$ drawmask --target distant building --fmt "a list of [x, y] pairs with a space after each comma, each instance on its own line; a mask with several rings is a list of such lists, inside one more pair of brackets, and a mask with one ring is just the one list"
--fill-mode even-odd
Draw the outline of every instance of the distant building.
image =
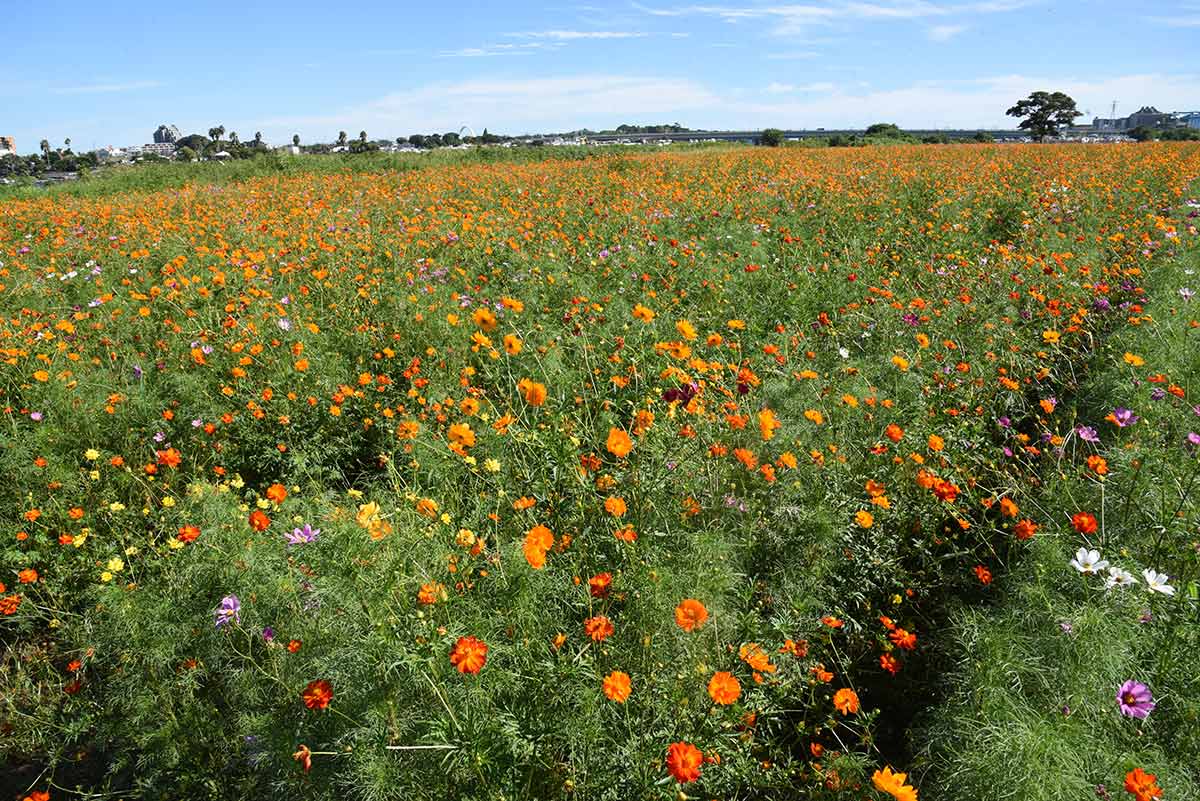
[[176, 152], [176, 144], [169, 142], [158, 143], [154, 143], [143, 145], [141, 149], [141, 154], [151, 154], [167, 158], [171, 157]]
[[1200, 111], [1192, 111], [1179, 113], [1175, 115], [1176, 122], [1181, 127], [1200, 129]]
[[11, 155], [16, 155], [15, 141], [13, 137], [0, 136], [0, 156]]
[[1143, 106], [1137, 111], [1123, 118], [1110, 119], [1098, 117], [1093, 119], [1092, 127], [1094, 131], [1127, 132], [1139, 127], [1154, 129], [1172, 128], [1186, 125], [1200, 127], [1200, 122], [1194, 123], [1188, 121], [1190, 114], [1192, 118], [1200, 116], [1200, 112], [1173, 113], [1169, 112], [1162, 112], [1152, 106]]
[[174, 143], [181, 138], [181, 134], [177, 126], [164, 124], [159, 126], [153, 135], [153, 142], [157, 144]]
[[1161, 112], [1153, 106], [1145, 106], [1126, 118], [1126, 130], [1131, 130], [1140, 127], [1152, 128], [1171, 127], [1172, 114]]

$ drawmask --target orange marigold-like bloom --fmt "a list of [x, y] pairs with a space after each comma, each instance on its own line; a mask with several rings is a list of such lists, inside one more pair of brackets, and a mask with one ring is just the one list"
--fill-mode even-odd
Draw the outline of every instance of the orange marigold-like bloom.
[[533, 406], [540, 406], [544, 404], [548, 396], [548, 392], [545, 385], [527, 378], [523, 378], [518, 383], [518, 388], [521, 392], [526, 402]]
[[445, 598], [445, 585], [439, 582], [428, 582], [420, 586], [418, 593], [418, 602], [423, 605], [431, 605]]
[[624, 458], [632, 451], [633, 444], [628, 434], [621, 430], [614, 427], [611, 428], [607, 438], [606, 445], [608, 451], [619, 458]]
[[1087, 512], [1077, 512], [1072, 517], [1072, 522], [1073, 526], [1077, 532], [1083, 535], [1090, 535], [1094, 533], [1098, 530], [1098, 522], [1093, 515]]
[[252, 529], [259, 532], [265, 531], [271, 523], [271, 519], [261, 510], [255, 509], [249, 514], [248, 522]]
[[885, 436], [894, 443], [898, 443], [904, 434], [903, 428], [893, 423], [887, 426], [885, 430]]
[[927, 443], [929, 449], [936, 452], [943, 451], [945, 443], [943, 438], [935, 434], [931, 434], [928, 438]]
[[621, 517], [626, 513], [627, 509], [626, 502], [621, 497], [611, 496], [605, 500], [604, 507], [608, 513], [615, 517]]
[[896, 646], [906, 650], [914, 650], [917, 643], [917, 639], [916, 635], [902, 628], [896, 628], [889, 633], [888, 637]]
[[612, 581], [612, 575], [608, 571], [595, 575], [589, 578], [589, 590], [592, 597], [600, 598], [604, 598], [608, 596]]
[[986, 566], [982, 565], [976, 565], [973, 570], [977, 578], [982, 585], [986, 586], [990, 584], [992, 580], [992, 574]]
[[1146, 773], [1142, 768], [1138, 767], [1126, 774], [1124, 785], [1126, 790], [1135, 796], [1136, 801], [1150, 801], [1155, 798], [1161, 797], [1163, 793], [1161, 789], [1157, 784], [1155, 774]]
[[526, 561], [535, 569], [541, 569], [545, 564], [546, 553], [554, 544], [554, 536], [551, 530], [544, 525], [538, 524], [527, 532], [522, 548]]
[[11, 615], [15, 613], [21, 602], [21, 596], [16, 594], [0, 597], [0, 614], [7, 615]]
[[912, 787], [906, 784], [907, 774], [903, 773], [894, 773], [890, 767], [886, 767], [881, 771], [875, 771], [872, 778], [875, 789], [890, 794], [897, 801], [917, 801], [917, 791]]
[[38, 571], [29, 567], [18, 572], [18, 581], [23, 584], [37, 583], [39, 576]]
[[669, 745], [666, 764], [670, 774], [677, 782], [682, 784], [695, 781], [700, 778], [703, 755], [701, 751], [691, 744], [684, 742], [676, 742]]
[[195, 541], [201, 533], [199, 527], [189, 524], [179, 528], [177, 538], [180, 542], [187, 543]]
[[759, 411], [757, 416], [761, 438], [765, 441], [769, 440], [773, 438], [777, 429], [781, 428], [782, 424], [771, 409], [764, 409]]
[[287, 491], [285, 486], [280, 483], [273, 483], [266, 491], [266, 497], [274, 503], [279, 504], [283, 502], [287, 496]]
[[880, 655], [879, 662], [881, 668], [887, 671], [894, 676], [900, 669], [900, 662], [891, 653], [885, 653]]
[[702, 626], [709, 617], [708, 611], [702, 602], [695, 599], [687, 598], [678, 604], [674, 612], [675, 621], [678, 627], [685, 631], [690, 632]]
[[1034, 536], [1039, 526], [1027, 518], [1017, 523], [1014, 529], [1014, 534], [1018, 540], [1029, 540]]
[[293, 759], [299, 762], [306, 773], [310, 771], [312, 763], [311, 756], [311, 751], [307, 745], [301, 744], [296, 752], [293, 753]]
[[630, 677], [627, 673], [620, 671], [613, 671], [603, 679], [602, 688], [605, 695], [608, 699], [623, 704], [629, 697], [631, 693], [631, 682]]
[[763, 673], [774, 673], [778, 667], [769, 661], [769, 654], [758, 644], [754, 642], [749, 642], [742, 645], [739, 650], [739, 658], [754, 670]]
[[585, 633], [595, 642], [600, 642], [613, 634], [615, 629], [609, 618], [603, 615], [598, 615], [587, 619], [584, 623]]
[[1098, 475], [1103, 476], [1109, 472], [1107, 461], [1102, 457], [1096, 454], [1088, 455], [1087, 462], [1087, 467]]
[[732, 674], [726, 671], [717, 671], [712, 677], [707, 686], [707, 690], [710, 697], [717, 705], [729, 705], [735, 703], [740, 696], [741, 690], [740, 683]]
[[302, 696], [306, 707], [310, 709], [323, 709], [327, 708], [333, 697], [333, 692], [329, 681], [323, 679], [310, 682], [303, 691]]
[[488, 648], [487, 644], [473, 636], [465, 636], [459, 638], [454, 645], [450, 655], [451, 662], [460, 673], [478, 674], [486, 662]]
[[853, 690], [848, 688], [841, 688], [834, 694], [833, 703], [836, 709], [845, 715], [853, 714], [858, 712], [860, 708], [859, 698]]

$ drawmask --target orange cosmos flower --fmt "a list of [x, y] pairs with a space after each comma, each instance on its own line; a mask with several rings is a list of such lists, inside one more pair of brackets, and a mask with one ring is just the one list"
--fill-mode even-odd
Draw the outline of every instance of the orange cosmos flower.
[[771, 409], [763, 409], [757, 415], [761, 438], [765, 441], [772, 439], [777, 429], [781, 428], [782, 424]]
[[651, 322], [655, 316], [655, 312], [641, 304], [637, 304], [634, 308], [632, 314], [635, 318], [647, 323]]
[[692, 782], [700, 778], [703, 755], [701, 751], [691, 744], [684, 742], [676, 742], [669, 745], [666, 764], [670, 775], [680, 784]]
[[992, 580], [992, 574], [986, 566], [982, 565], [976, 565], [973, 570], [977, 578], [982, 585], [986, 586], [990, 584]]
[[739, 681], [730, 673], [726, 671], [717, 671], [708, 682], [707, 690], [710, 697], [717, 705], [729, 705], [735, 703], [740, 695], [741, 690]]
[[629, 697], [631, 693], [631, 682], [630, 677], [627, 673], [620, 671], [613, 671], [603, 679], [602, 688], [605, 695], [608, 699], [623, 704]]
[[259, 532], [265, 531], [271, 523], [271, 519], [261, 510], [255, 509], [250, 513], [248, 521], [252, 529]]
[[1126, 774], [1124, 785], [1126, 790], [1135, 796], [1136, 801], [1150, 801], [1155, 798], [1161, 797], [1163, 793], [1161, 789], [1157, 784], [1155, 774], [1146, 773], [1142, 768], [1138, 767]]
[[265, 494], [268, 499], [277, 504], [283, 503], [287, 496], [287, 491], [285, 486], [279, 483], [273, 483], [267, 490]]
[[177, 538], [180, 542], [187, 543], [195, 541], [200, 534], [200, 528], [194, 525], [186, 525], [179, 528]]
[[945, 444], [944, 439], [934, 433], [928, 436], [927, 444], [928, 448], [933, 451], [938, 452], [943, 451]]
[[598, 615], [587, 619], [584, 623], [585, 632], [593, 641], [598, 643], [602, 641], [613, 634], [615, 629], [609, 618], [603, 615]]
[[311, 681], [303, 691], [302, 696], [306, 707], [310, 709], [323, 709], [327, 708], [332, 699], [333, 695], [332, 689], [330, 684], [326, 679]]
[[621, 517], [627, 512], [627, 506], [624, 500], [619, 497], [611, 496], [605, 500], [604, 507], [608, 513], [615, 517]]
[[903, 428], [893, 423], [887, 426], [885, 430], [885, 436], [894, 443], [898, 443], [904, 434]]
[[858, 525], [865, 529], [868, 529], [872, 527], [874, 521], [871, 513], [865, 510], [861, 510], [856, 513], [855, 518]]
[[860, 708], [859, 698], [853, 690], [848, 688], [841, 688], [834, 694], [833, 703], [836, 709], [844, 715], [850, 715], [858, 712]]
[[[600, 598], [604, 598], [608, 596], [612, 581], [612, 573], [604, 572], [596, 575], [589, 578], [589, 590], [592, 597]], [[0, 592], [4, 591], [0, 588]]]
[[27, 568], [18, 572], [18, 581], [23, 584], [29, 584], [38, 582], [39, 574], [35, 569]]
[[454, 645], [450, 655], [451, 662], [460, 673], [478, 674], [486, 662], [488, 648], [487, 644], [473, 636], [465, 636], [459, 638]]
[[544, 404], [547, 398], [548, 393], [545, 385], [527, 378], [523, 378], [518, 383], [518, 388], [521, 392], [526, 402], [533, 406], [540, 406]]
[[546, 554], [554, 543], [554, 536], [550, 529], [543, 525], [539, 524], [527, 532], [522, 548], [526, 560], [535, 570], [544, 568]]
[[778, 667], [769, 661], [769, 654], [758, 644], [754, 642], [749, 642], [742, 645], [739, 650], [739, 658], [755, 671], [762, 673], [774, 673]]
[[421, 498], [416, 503], [415, 507], [417, 512], [423, 516], [431, 519], [436, 517], [438, 512], [439, 507], [435, 500], [427, 498]]
[[311, 751], [307, 745], [301, 744], [298, 751], [293, 753], [293, 758], [300, 763], [306, 773], [310, 771], [312, 763], [311, 755]]
[[1077, 532], [1083, 535], [1090, 535], [1094, 533], [1098, 530], [1098, 522], [1092, 514], [1085, 512], [1077, 512], [1072, 517], [1072, 522], [1073, 526]]
[[708, 611], [701, 601], [689, 598], [680, 602], [674, 612], [675, 621], [678, 627], [687, 632], [691, 632], [701, 627], [709, 617]]
[[1029, 540], [1034, 536], [1038, 528], [1038, 525], [1027, 519], [1017, 523], [1014, 529], [1014, 534], [1018, 540]]
[[632, 451], [633, 444], [628, 435], [623, 431], [614, 427], [610, 429], [607, 439], [606, 444], [608, 451], [619, 458], [624, 458]]

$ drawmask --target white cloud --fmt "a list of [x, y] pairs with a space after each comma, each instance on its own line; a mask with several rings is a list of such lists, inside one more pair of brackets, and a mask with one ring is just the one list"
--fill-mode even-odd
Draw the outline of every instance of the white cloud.
[[882, 90], [844, 87], [814, 99], [770, 99], [726, 106], [726, 113], [747, 127], [842, 128], [861, 128], [873, 122], [886, 121], [910, 128], [1014, 128], [1017, 120], [1005, 116], [1006, 109], [1035, 90], [1063, 91], [1076, 100], [1079, 111], [1092, 111], [1081, 122], [1104, 112], [1113, 97], [1141, 98], [1138, 104], [1151, 104], [1163, 109], [1178, 109], [1195, 104], [1195, 86], [1200, 84], [1200, 74], [1146, 74], [1106, 78], [1080, 78], [1012, 75], [980, 79], [919, 82], [906, 87]]
[[1137, 99], [1135, 103], [1172, 111], [1195, 106], [1199, 74], [1148, 74], [1092, 78], [1010, 75], [978, 79], [922, 81], [884, 90], [855, 80], [798, 84], [777, 81], [755, 89], [717, 90], [694, 79], [593, 74], [573, 77], [516, 79], [496, 78], [437, 83], [390, 94], [373, 102], [348, 107], [320, 116], [285, 117], [261, 122], [236, 122], [236, 130], [262, 130], [271, 141], [283, 141], [298, 131], [306, 141], [329, 141], [338, 130], [367, 130], [372, 136], [391, 137], [419, 132], [458, 130], [461, 125], [511, 134], [607, 128], [622, 123], [677, 121], [692, 128], [730, 129], [785, 128], [860, 128], [882, 120], [908, 128], [1014, 128], [1017, 122], [1003, 112], [1033, 90], [1062, 90], [1075, 99], [1080, 110], [1093, 112], [1082, 119], [1106, 114], [1112, 97]]
[[648, 34], [644, 32], [618, 31], [586, 31], [564, 30], [550, 30], [544, 31], [513, 33], [504, 34], [508, 37], [516, 38], [548, 39], [562, 41], [589, 39], [615, 39], [638, 38], [646, 37]]
[[391, 94], [371, 103], [322, 116], [282, 118], [266, 122], [260, 127], [274, 136], [290, 135], [294, 128], [321, 137], [327, 131], [355, 128], [392, 136], [403, 133], [456, 130], [463, 124], [511, 133], [550, 132], [634, 122], [645, 118], [664, 119], [682, 112], [697, 112], [718, 107], [722, 99], [691, 79], [595, 75], [573, 77], [518, 79], [482, 79], [433, 84]]
[[954, 15], [972, 15], [1013, 11], [1032, 5], [1042, 0], [988, 0], [959, 4], [942, 4], [921, 0], [879, 0], [875, 2], [856, 2], [760, 5], [691, 5], [662, 8], [649, 7], [635, 2], [632, 7], [646, 14], [663, 17], [705, 16], [733, 23], [749, 20], [773, 21], [777, 23], [771, 33], [790, 36], [803, 33], [814, 25], [828, 25], [840, 22], [936, 18]]
[[125, 83], [93, 84], [50, 89], [54, 94], [81, 94], [125, 92], [160, 87], [163, 83], [156, 81], [137, 81]]
[[825, 93], [834, 91], [837, 88], [835, 84], [830, 82], [819, 82], [801, 85], [785, 84], [777, 82], [772, 82], [763, 90], [768, 94], [772, 94]]
[[967, 25], [939, 25], [931, 27], [927, 32], [928, 38], [936, 42], [945, 42], [963, 32], [967, 29]]

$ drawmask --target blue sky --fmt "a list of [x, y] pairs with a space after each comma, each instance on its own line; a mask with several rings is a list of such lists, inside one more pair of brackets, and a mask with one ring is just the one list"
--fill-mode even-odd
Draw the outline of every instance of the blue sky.
[[514, 0], [416, 4], [359, 0], [352, 3], [258, 0], [237, 4], [196, 2], [91, 2], [0, 0], [4, 44], [0, 54], [0, 135], [14, 135], [20, 152], [33, 152], [42, 137], [57, 145], [69, 135], [76, 150], [145, 143], [160, 123], [175, 123], [187, 134], [220, 124], [248, 139], [257, 131], [276, 144], [298, 132], [305, 141], [331, 141], [339, 130], [389, 138], [421, 132], [458, 130], [461, 125], [511, 134], [664, 122], [711, 128], [835, 128], [889, 121], [905, 127], [1013, 127], [1003, 110], [1033, 89], [1066, 90], [1084, 111], [1106, 115], [1114, 99], [1122, 116], [1145, 104], [1168, 110], [1200, 109], [1200, 0], [766, 0], [650, 0], [572, 3], [567, 0]]

